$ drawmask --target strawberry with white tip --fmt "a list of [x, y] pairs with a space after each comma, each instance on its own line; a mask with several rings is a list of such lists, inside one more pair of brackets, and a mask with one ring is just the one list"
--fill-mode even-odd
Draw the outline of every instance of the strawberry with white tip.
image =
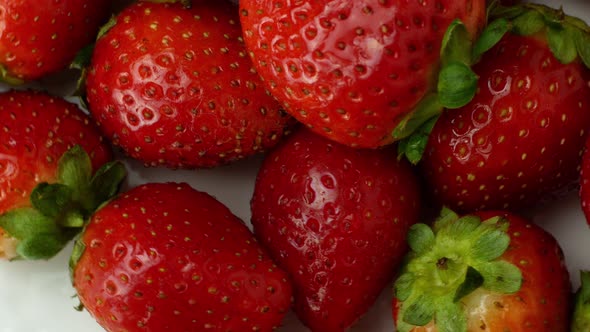
[[461, 217], [448, 209], [444, 209], [432, 227], [425, 224], [418, 224], [412, 227], [408, 235], [408, 241], [411, 248], [405, 267], [395, 283], [395, 296], [393, 302], [393, 314], [398, 332], [456, 332], [479, 331], [485, 332], [520, 331], [568, 332], [570, 327], [570, 316], [571, 284], [561, 248], [553, 236], [538, 226], [519, 216], [506, 211], [487, 211]]

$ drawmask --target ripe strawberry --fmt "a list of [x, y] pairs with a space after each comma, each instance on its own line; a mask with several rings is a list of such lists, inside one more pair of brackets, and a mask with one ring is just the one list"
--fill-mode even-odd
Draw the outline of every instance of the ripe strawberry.
[[0, 79], [10, 83], [21, 83], [25, 81], [38, 79], [49, 74], [55, 73], [66, 68], [80, 49], [93, 42], [100, 25], [108, 18], [111, 0], [66, 0], [62, 1], [48, 0], [24, 1], [0, 0], [0, 23], [2, 30], [0, 37], [0, 65], [2, 69], [0, 73]]
[[590, 226], [590, 137], [588, 137], [585, 144], [585, 148], [582, 157], [582, 165], [580, 173], [580, 189], [579, 193], [581, 202], [581, 207], [587, 222]]
[[461, 218], [446, 208], [432, 228], [423, 224], [413, 226], [408, 236], [411, 251], [403, 272], [396, 282], [393, 312], [398, 332], [438, 331], [443, 332], [482, 331], [541, 331], [562, 332], [569, 331], [571, 286], [561, 250], [556, 240], [548, 233], [539, 227], [516, 215], [501, 211], [481, 212]]
[[89, 118], [74, 105], [62, 99], [38, 92], [28, 91], [10, 91], [0, 94], [0, 257], [9, 259], [17, 257], [31, 259], [49, 258], [56, 254], [79, 229], [88, 215], [100, 204], [116, 191], [119, 182], [125, 174], [120, 164], [107, 163], [112, 157], [111, 150]]
[[[560, 13], [538, 5], [523, 5], [514, 9], [519, 15], [512, 19], [515, 33], [507, 33], [481, 60], [473, 69], [480, 77], [478, 93], [472, 101], [463, 108], [445, 112], [435, 125], [430, 136], [422, 162], [422, 170], [438, 202], [460, 211], [497, 208], [512, 209], [528, 207], [552, 194], [571, 186], [579, 177], [580, 156], [590, 123], [590, 112], [585, 111], [590, 103], [590, 72], [581, 61], [590, 64], [590, 55], [581, 40], [590, 38], [575, 27], [579, 22]], [[563, 29], [553, 26], [560, 22]]]
[[120, 13], [109, 30], [97, 41], [87, 79], [87, 94], [90, 110], [107, 136], [133, 158], [139, 159], [152, 166], [161, 165], [172, 167], [211, 167], [246, 157], [274, 146], [284, 134], [290, 119], [280, 108], [279, 104], [265, 90], [246, 53], [242, 40], [237, 7], [231, 3], [220, 2], [195, 3], [189, 9], [181, 4], [140, 2], [131, 5]]
[[279, 325], [291, 302], [291, 287], [286, 274], [275, 266], [244, 224], [216, 199], [185, 184], [146, 184], [135, 188], [113, 200], [94, 215], [76, 245], [71, 262], [73, 282], [82, 304], [107, 331], [249, 331], [271, 331]]
[[372, 150], [358, 150], [335, 143], [304, 129], [296, 133], [266, 157], [258, 175], [251, 205], [253, 226], [258, 239], [268, 248], [278, 264], [292, 276], [295, 289], [295, 311], [303, 322], [314, 331], [343, 331], [354, 323], [372, 304], [391, 278], [406, 251], [405, 236], [410, 226], [417, 221], [419, 210], [419, 198], [417, 181], [408, 164], [397, 160], [392, 149]]
[[331, 139], [350, 146], [375, 147], [390, 143], [394, 140], [393, 131], [435, 86], [440, 57], [441, 42], [446, 29], [455, 18], [462, 19], [473, 38], [485, 22], [485, 0], [406, 1], [396, 0], [391, 1], [373, 0], [351, 1], [336, 0], [315, 2], [300, 1], [242, 0], [240, 4], [245, 41], [256, 68], [273, 94], [282, 102], [288, 112], [316, 132]]

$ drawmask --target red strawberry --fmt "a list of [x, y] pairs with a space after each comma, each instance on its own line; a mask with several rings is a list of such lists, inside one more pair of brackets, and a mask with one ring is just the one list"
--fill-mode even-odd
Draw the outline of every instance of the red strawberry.
[[275, 266], [244, 224], [217, 200], [184, 184], [143, 184], [113, 200], [95, 214], [77, 243], [72, 258], [73, 282], [82, 304], [107, 331], [172, 331], [176, 332], [199, 331], [271, 331], [279, 325], [291, 303], [291, 288], [286, 274]]
[[255, 65], [270, 90], [283, 104], [288, 112], [316, 132], [331, 139], [351, 146], [376, 147], [390, 143], [394, 140], [393, 131], [435, 86], [440, 57], [441, 42], [446, 29], [455, 18], [462, 19], [472, 38], [485, 22], [485, 0], [408, 1], [396, 0], [391, 1], [375, 0], [350, 1], [338, 0], [309, 2], [305, 1], [241, 0], [240, 5], [245, 41]]
[[49, 258], [58, 252], [83, 224], [83, 220], [100, 204], [115, 192], [124, 172], [120, 164], [107, 163], [112, 157], [111, 150], [89, 118], [74, 105], [62, 99], [38, 92], [29, 91], [0, 93], [0, 256], [4, 258]]
[[131, 5], [120, 13], [110, 29], [97, 41], [87, 79], [87, 97], [91, 111], [102, 129], [115, 145], [121, 146], [131, 157], [139, 159], [152, 166], [161, 165], [172, 167], [210, 167], [240, 159], [271, 147], [280, 140], [290, 119], [280, 108], [279, 104], [265, 90], [247, 55], [242, 40], [237, 7], [229, 3], [220, 2], [196, 3], [189, 9], [180, 4], [140, 2]]
[[580, 197], [582, 210], [585, 216], [586, 221], [590, 226], [590, 137], [588, 137], [585, 144], [585, 149], [582, 156], [582, 165], [580, 173]]
[[[494, 47], [485, 54], [473, 70], [480, 76], [478, 93], [468, 105], [459, 109], [445, 112], [435, 125], [430, 136], [422, 162], [422, 170], [438, 201], [459, 211], [496, 208], [503, 209], [528, 207], [542, 199], [573, 184], [579, 177], [580, 156], [590, 123], [590, 112], [585, 111], [590, 103], [590, 72], [581, 61], [590, 62], [590, 53], [585, 53], [578, 40], [590, 38], [575, 27], [579, 22], [560, 13], [538, 5], [523, 5], [512, 10], [519, 15], [512, 17], [515, 34], [509, 33]], [[563, 30], [556, 29], [555, 22], [561, 22]]]
[[374, 150], [358, 150], [335, 143], [306, 130], [296, 133], [268, 155], [259, 172], [251, 205], [253, 226], [258, 239], [269, 248], [275, 259], [293, 278], [295, 290], [295, 311], [303, 322], [314, 331], [343, 331], [357, 320], [372, 304], [391, 278], [406, 251], [405, 236], [410, 226], [417, 221], [419, 210], [419, 198], [417, 181], [408, 164], [397, 160], [392, 149]]
[[501, 211], [483, 212], [461, 218], [449, 210], [444, 210], [432, 229], [423, 223], [413, 226], [408, 236], [411, 252], [403, 272], [396, 282], [393, 312], [398, 332], [422, 332], [431, 331], [448, 332], [471, 331], [532, 331], [569, 332], [571, 286], [561, 250], [556, 240], [548, 233], [539, 227], [516, 215]]
[[100, 25], [108, 18], [111, 0], [65, 0], [61, 1], [49, 0], [24, 1], [0, 0], [0, 25], [2, 29], [0, 36], [0, 65], [2, 69], [0, 73], [0, 79], [12, 83], [19, 83], [24, 80], [34, 80], [59, 71], [67, 67], [79, 50], [94, 41]]

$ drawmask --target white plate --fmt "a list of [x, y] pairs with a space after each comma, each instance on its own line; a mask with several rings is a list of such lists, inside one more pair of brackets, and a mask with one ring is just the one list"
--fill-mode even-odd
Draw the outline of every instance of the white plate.
[[[79, 312], [73, 309], [79, 303], [72, 297], [75, 293], [70, 284], [67, 266], [69, 247], [57, 257], [47, 262], [0, 262], [0, 332], [99, 332], [103, 331], [87, 312]], [[249, 201], [253, 190], [254, 180], [261, 158], [257, 157], [237, 164], [212, 170], [184, 171], [172, 171], [160, 169], [147, 169], [136, 162], [127, 162], [130, 173], [127, 186], [133, 186], [147, 182], [182, 181], [187, 182], [197, 189], [211, 193], [228, 206], [234, 213], [245, 221], [250, 220]], [[578, 288], [579, 282], [578, 271], [583, 268], [590, 269], [590, 230], [587, 226], [576, 194], [572, 194], [566, 198], [535, 210], [533, 215], [534, 221], [552, 233], [560, 242], [564, 250], [574, 286]], [[390, 310], [390, 289], [386, 289], [372, 309], [351, 331], [361, 332], [390, 332], [394, 329]], [[562, 0], [564, 11], [577, 15], [590, 23], [590, 3], [585, 0]], [[300, 332], [307, 331], [291, 313], [286, 319], [281, 332]], [[60, 84], [52, 80], [50, 85], [44, 84], [51, 92], [58, 93], [63, 90]], [[558, 1], [535, 1], [556, 7]]]

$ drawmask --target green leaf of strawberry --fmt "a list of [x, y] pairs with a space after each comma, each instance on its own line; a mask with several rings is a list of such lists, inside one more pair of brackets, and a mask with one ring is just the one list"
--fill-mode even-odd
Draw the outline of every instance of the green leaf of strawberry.
[[485, 329], [491, 331], [519, 330], [524, 322], [533, 330], [566, 331], [568, 322], [570, 288], [568, 272], [563, 261], [563, 255], [556, 240], [547, 232], [526, 220], [508, 212], [479, 212], [473, 215], [460, 216], [444, 207], [439, 217], [431, 227], [421, 224], [411, 227], [408, 238], [411, 250], [400, 275], [394, 285], [393, 313], [397, 331], [402, 332], [425, 331], [460, 332], [480, 330], [485, 322]]
[[[125, 175], [125, 168], [121, 162], [109, 162], [112, 158], [112, 151], [88, 116], [79, 110], [77, 106], [62, 99], [34, 91], [11, 91], [0, 94], [0, 121], [6, 130], [0, 131], [0, 141], [9, 143], [0, 145], [0, 155], [4, 156], [0, 162], [0, 169], [10, 168], [11, 174], [0, 179], [0, 220], [0, 234], [12, 241], [4, 241], [0, 252], [11, 252], [5, 257], [11, 259], [15, 253], [26, 259], [46, 259], [51, 257], [69, 241], [84, 225], [89, 216], [103, 203], [115, 195]], [[36, 245], [36, 240], [43, 240]]]
[[16, 251], [23, 259], [49, 259], [59, 252], [72, 238], [85, 223], [98, 206], [115, 195], [121, 182], [127, 173], [121, 162], [111, 162], [104, 164], [92, 179], [92, 166], [89, 155], [77, 144], [63, 155], [58, 164], [57, 182], [51, 184], [44, 182], [37, 185], [32, 192], [30, 197], [32, 208], [24, 208], [12, 210], [0, 216], [0, 227], [9, 234], [20, 241]]
[[412, 249], [411, 257], [395, 285], [395, 293], [404, 303], [400, 311], [401, 322], [412, 325], [423, 326], [427, 324], [433, 319], [440, 321], [436, 307], [442, 308], [443, 316], [450, 312], [455, 312], [456, 303], [479, 288], [501, 293], [515, 293], [520, 287], [523, 278], [518, 267], [504, 261], [495, 261], [507, 250], [510, 239], [506, 232], [506, 221], [496, 217], [483, 221], [475, 216], [460, 217], [445, 210], [443, 215], [432, 228], [421, 223], [413, 226], [407, 238]]
[[42, 183], [35, 188], [31, 194], [31, 202], [34, 208], [36, 209], [44, 215], [51, 218], [56, 218], [64, 213], [68, 209], [72, 199], [73, 192], [70, 186], [58, 183], [54, 184]]
[[438, 87], [439, 95], [439, 101], [444, 107], [452, 109], [462, 107], [471, 101], [476, 93], [478, 77], [471, 69], [468, 64], [457, 62], [451, 62], [442, 68], [439, 75]]

